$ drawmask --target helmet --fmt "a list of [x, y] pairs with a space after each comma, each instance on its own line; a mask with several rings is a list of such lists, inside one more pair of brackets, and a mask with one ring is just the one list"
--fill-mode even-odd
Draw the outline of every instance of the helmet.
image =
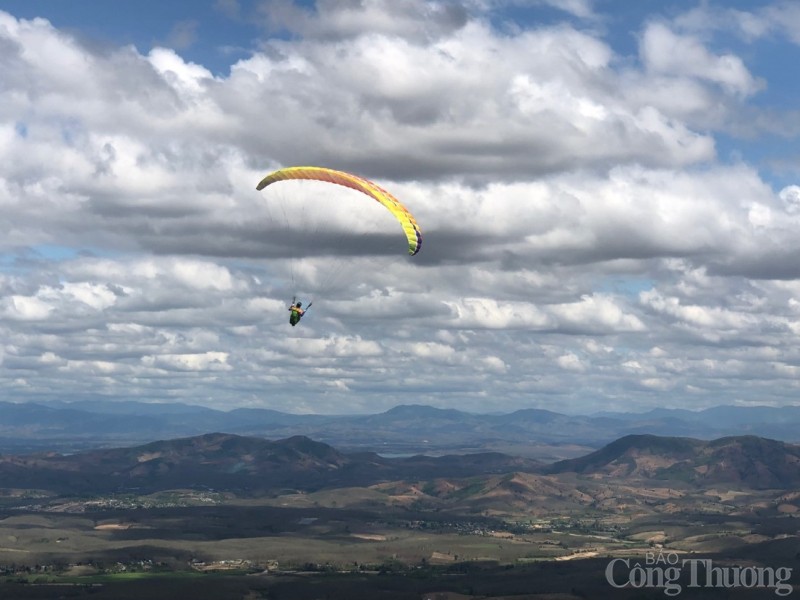
[[298, 308], [302, 306], [302, 302], [300, 302], [298, 301], [296, 305]]

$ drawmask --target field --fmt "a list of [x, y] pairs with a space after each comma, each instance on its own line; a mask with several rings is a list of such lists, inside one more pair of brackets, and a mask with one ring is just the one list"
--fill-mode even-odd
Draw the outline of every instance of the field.
[[[785, 513], [773, 506], [763, 510], [661, 514], [641, 510], [640, 515], [591, 511], [535, 517], [523, 513], [497, 518], [482, 512], [418, 510], [412, 506], [396, 505], [375, 490], [349, 489], [258, 498], [184, 490], [139, 497], [62, 499], [4, 510], [0, 515], [0, 562], [4, 567], [0, 595], [4, 598], [49, 598], [56, 597], [129, 598], [425, 598], [451, 600], [462, 598], [626, 598], [664, 597], [663, 589], [612, 589], [603, 573], [612, 557], [644, 560], [679, 560], [701, 556], [720, 561], [740, 560], [790, 568], [797, 574], [800, 550], [797, 536], [800, 522], [793, 512]], [[774, 589], [736, 589], [737, 597], [774, 597]], [[725, 597], [726, 590], [683, 588], [681, 598], [703, 591], [703, 597]]]

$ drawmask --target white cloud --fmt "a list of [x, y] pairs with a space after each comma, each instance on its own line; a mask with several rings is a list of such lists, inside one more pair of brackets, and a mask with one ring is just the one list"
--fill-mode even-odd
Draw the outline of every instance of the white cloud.
[[464, 298], [457, 302], [444, 302], [450, 309], [453, 316], [453, 325], [462, 329], [481, 328], [499, 329], [512, 328], [526, 328], [543, 329], [554, 326], [554, 322], [533, 305], [521, 303], [500, 303], [490, 298]]
[[285, 340], [286, 348], [296, 357], [322, 359], [342, 357], [351, 357], [358, 358], [379, 356], [384, 352], [377, 342], [369, 340], [363, 340], [358, 337], [346, 336], [340, 337], [334, 337], [313, 339], [309, 338], [292, 338]]
[[741, 59], [737, 56], [730, 54], [715, 55], [706, 48], [699, 39], [689, 36], [677, 34], [661, 23], [653, 23], [647, 27], [643, 35], [641, 53], [646, 68], [653, 73], [684, 77], [693, 77], [719, 85], [732, 93], [744, 96], [751, 95], [760, 88], [760, 84], [749, 72]]
[[191, 371], [200, 371], [204, 372], [213, 371], [221, 371], [230, 370], [231, 366], [228, 363], [228, 354], [224, 352], [203, 352], [205, 353], [187, 354], [163, 354], [154, 356], [150, 355], [142, 357], [142, 363], [147, 366], [152, 366], [168, 370]]
[[[0, 269], [0, 385], [22, 398], [125, 396], [329, 412], [377, 411], [407, 400], [485, 409], [489, 398], [501, 409], [548, 402], [580, 409], [602, 396], [608, 405], [709, 404], [735, 390], [737, 399], [783, 402], [786, 394], [771, 382], [793, 383], [798, 362], [800, 217], [797, 182], [775, 184], [747, 155], [730, 161], [729, 142], [717, 135], [746, 120], [779, 81], [748, 53], [719, 45], [716, 30], [737, 31], [750, 41], [791, 35], [792, 4], [779, 2], [761, 10], [731, 11], [705, 4], [670, 20], [651, 14], [642, 21], [635, 55], [620, 54], [620, 32], [598, 4], [577, 0], [543, 2], [562, 11], [559, 25], [504, 21], [504, 3], [371, 2], [318, 2], [314, 11], [289, 2], [266, 2], [260, 14], [266, 35], [225, 76], [199, 58], [203, 23], [174, 31], [178, 38], [143, 52], [133, 46], [92, 45], [44, 20], [22, 20], [0, 11], [0, 225], [4, 231]], [[405, 201], [423, 227], [423, 251], [411, 260], [383, 249], [399, 229], [376, 202], [350, 197], [350, 190], [287, 186], [259, 195], [254, 184], [273, 167], [300, 163], [329, 165], [369, 176]], [[288, 325], [287, 303], [295, 292], [314, 306], [296, 329]], [[303, 231], [292, 230], [275, 200], [281, 195]], [[216, 2], [219, 12], [242, 19], [239, 2]]]
[[451, 346], [430, 342], [425, 343], [415, 343], [409, 345], [409, 350], [411, 354], [426, 361], [431, 361], [447, 363], [456, 357], [456, 352]]
[[13, 320], [33, 321], [47, 319], [55, 308], [50, 304], [36, 297], [13, 295], [4, 299], [4, 306], [3, 311], [4, 315]]
[[357, 3], [332, 0], [319, 0], [312, 9], [280, 0], [267, 0], [261, 4], [261, 12], [264, 17], [267, 28], [273, 30], [285, 28], [306, 38], [336, 39], [361, 36], [365, 32], [372, 32], [385, 36], [396, 36], [405, 38], [424, 39], [437, 36], [463, 26], [467, 17], [466, 10], [457, 3], [410, 0], [399, 2], [388, 0], [366, 0]]
[[103, 310], [113, 305], [116, 301], [116, 295], [106, 286], [88, 282], [81, 282], [77, 283], [67, 283], [63, 285], [63, 293], [67, 296], [74, 298], [83, 303], [96, 310]]
[[617, 331], [641, 331], [645, 329], [644, 324], [634, 315], [625, 313], [613, 298], [601, 295], [582, 297], [580, 301], [571, 303], [558, 305], [553, 307], [553, 313], [560, 317], [565, 327], [594, 331], [598, 333]]
[[794, 215], [800, 213], [800, 186], [796, 185], [791, 185], [782, 189], [779, 194], [780, 200], [784, 203], [784, 207], [787, 213]]
[[593, 10], [593, 4], [592, 0], [543, 0], [543, 3], [554, 7], [582, 18], [592, 18], [596, 16]]
[[507, 364], [500, 358], [496, 356], [485, 356], [482, 361], [484, 368], [491, 372], [495, 373], [500, 374], [506, 373], [509, 369]]
[[570, 371], [581, 372], [587, 370], [580, 358], [574, 354], [570, 353], [560, 356], [556, 361], [559, 367], [565, 370]]
[[675, 20], [676, 24], [685, 30], [702, 33], [715, 30], [729, 31], [741, 36], [749, 43], [768, 36], [784, 36], [795, 44], [800, 44], [800, 7], [791, 0], [779, 0], [758, 5], [744, 9], [725, 7], [722, 3], [718, 5], [703, 2], [696, 7], [678, 16]]

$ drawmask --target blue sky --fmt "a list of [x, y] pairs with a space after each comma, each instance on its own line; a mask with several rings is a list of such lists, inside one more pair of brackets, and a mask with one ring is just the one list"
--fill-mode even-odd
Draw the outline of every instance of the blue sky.
[[[0, 243], [0, 400], [96, 399], [191, 402], [216, 407], [260, 406], [295, 412], [375, 412], [408, 402], [493, 412], [529, 407], [575, 412], [705, 407], [720, 404], [794, 404], [800, 382], [800, 270], [799, 83], [791, 74], [800, 57], [800, 6], [794, 2], [526, 0], [295, 2], [288, 0], [133, 2], [4, 1], [0, 6], [0, 198], [5, 235]], [[343, 189], [287, 184], [256, 193], [255, 185], [269, 170], [296, 164], [317, 164], [354, 172], [377, 181], [408, 205], [423, 229], [423, 250], [410, 261], [392, 218]], [[294, 293], [315, 305], [300, 327], [288, 327], [286, 305]]]
[[[154, 0], [143, 0], [139, 2], [109, 2], [101, 0], [85, 0], [75, 3], [47, 0], [28, 2], [21, 0], [10, 0], [3, 3], [3, 9], [20, 18], [44, 17], [60, 30], [77, 35], [90, 43], [111, 46], [133, 44], [143, 53], [155, 46], [164, 45], [178, 46], [186, 60], [201, 63], [216, 73], [227, 73], [232, 62], [252, 51], [259, 36], [260, 27], [252, 18], [227, 16], [223, 8], [214, 2], [192, 1], [161, 2]], [[254, 9], [253, 2], [241, 2], [242, 14], [251, 14]]]

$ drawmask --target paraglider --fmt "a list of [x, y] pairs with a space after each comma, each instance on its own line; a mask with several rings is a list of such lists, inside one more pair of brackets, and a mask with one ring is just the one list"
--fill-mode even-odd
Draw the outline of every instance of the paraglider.
[[[408, 255], [413, 256], [420, 251], [422, 240], [421, 230], [415, 218], [405, 206], [390, 193], [375, 183], [351, 173], [322, 167], [308, 166], [296, 166], [279, 169], [265, 176], [255, 188], [260, 191], [278, 182], [294, 180], [306, 180], [330, 183], [352, 189], [371, 198], [387, 209], [401, 227], [406, 239]], [[297, 325], [311, 304], [303, 310], [301, 302], [296, 302], [296, 296], [289, 307], [290, 315], [290, 323], [293, 327]], [[367, 211], [359, 209], [352, 216], [354, 220]], [[292, 213], [291, 201], [287, 212]]]
[[289, 306], [290, 316], [289, 322], [293, 327], [297, 325], [302, 317], [304, 316], [307, 310], [311, 307], [313, 303], [310, 303], [304, 310], [302, 307], [302, 302], [296, 301], [296, 297], [292, 299], [292, 304]]

